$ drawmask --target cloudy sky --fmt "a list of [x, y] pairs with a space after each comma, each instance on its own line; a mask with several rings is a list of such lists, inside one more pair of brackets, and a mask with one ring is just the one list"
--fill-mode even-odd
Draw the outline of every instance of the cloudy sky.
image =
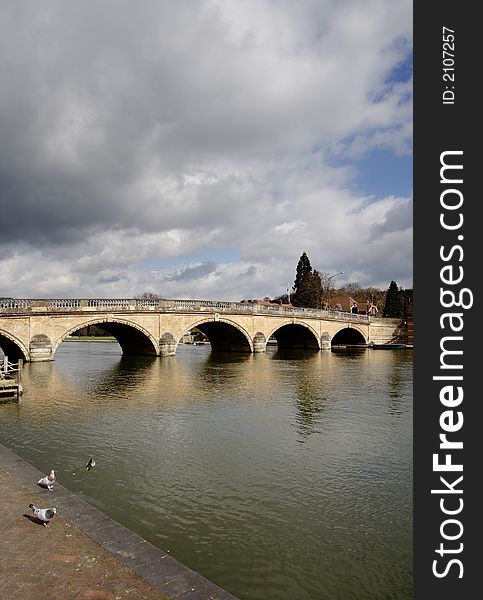
[[406, 0], [182, 0], [3, 0], [0, 11], [0, 296], [29, 297], [131, 297], [150, 290], [165, 298], [238, 299], [279, 295], [293, 283], [297, 261], [305, 249], [314, 268], [329, 274], [345, 272], [335, 280], [386, 289], [392, 279], [404, 287], [412, 287], [412, 1]]

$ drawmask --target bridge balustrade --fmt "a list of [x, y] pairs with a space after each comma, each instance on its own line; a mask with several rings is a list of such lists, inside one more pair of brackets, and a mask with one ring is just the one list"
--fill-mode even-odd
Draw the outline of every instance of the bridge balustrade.
[[188, 300], [174, 300], [174, 308], [187, 309], [196, 308], [200, 305], [200, 301]]
[[91, 307], [100, 308], [114, 308], [127, 309], [132, 304], [133, 300], [115, 299], [91, 299], [87, 301], [87, 306]]
[[57, 309], [74, 308], [72, 309], [80, 308], [81, 304], [81, 300], [71, 299], [57, 299], [53, 300], [49, 300], [48, 309], [53, 310]]
[[229, 302], [211, 301], [204, 301], [203, 304], [206, 307], [212, 308], [227, 309], [232, 308], [238, 304], [236, 303]]
[[136, 308], [156, 308], [159, 306], [160, 302], [159, 300], [155, 299], [136, 299]]
[[24, 310], [30, 308], [30, 300], [22, 299], [11, 299], [0, 299], [0, 309], [19, 309]]
[[46, 300], [2, 298], [0, 302], [0, 314], [11, 314], [17, 312], [62, 311], [105, 310], [120, 311], [151, 311], [155, 310], [171, 312], [200, 311], [227, 313], [270, 314], [316, 318], [348, 322], [370, 323], [374, 317], [346, 312], [322, 310], [310, 308], [235, 302], [200, 300], [130, 299], [50, 299]]
[[368, 315], [353, 313], [341, 311], [323, 311], [327, 314], [327, 318], [333, 320], [341, 320], [345, 321], [350, 320], [353, 322], [362, 322], [366, 323], [372, 318]]
[[229, 302], [216, 301], [184, 300], [174, 300], [174, 307], [177, 309], [195, 309], [197, 310], [201, 308], [229, 309], [235, 307], [239, 303]]

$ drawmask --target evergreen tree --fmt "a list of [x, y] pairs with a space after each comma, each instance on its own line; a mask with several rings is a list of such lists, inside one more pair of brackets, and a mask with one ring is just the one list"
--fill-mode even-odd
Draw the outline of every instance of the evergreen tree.
[[323, 291], [321, 274], [317, 271], [312, 269], [309, 259], [305, 251], [299, 259], [296, 271], [296, 277], [293, 288], [294, 292], [291, 303], [295, 306], [310, 308], [321, 308]]
[[299, 260], [296, 269], [296, 276], [293, 287], [294, 295], [296, 295], [301, 285], [302, 280], [306, 274], [312, 273], [312, 267], [309, 259], [305, 251], [304, 251]]
[[311, 275], [310, 298], [310, 302], [309, 306], [313, 308], [322, 308], [323, 298], [323, 293], [324, 291], [321, 273], [315, 269]]
[[397, 285], [395, 281], [391, 281], [390, 285], [387, 291], [385, 305], [383, 311], [383, 317], [389, 317], [396, 318], [401, 317], [402, 313], [402, 304], [401, 299]]

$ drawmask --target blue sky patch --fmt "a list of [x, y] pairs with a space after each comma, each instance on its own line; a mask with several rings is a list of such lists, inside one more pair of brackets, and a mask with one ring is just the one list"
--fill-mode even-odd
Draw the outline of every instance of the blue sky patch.
[[355, 186], [358, 192], [367, 195], [373, 195], [379, 198], [392, 195], [408, 197], [412, 195], [413, 179], [413, 156], [396, 156], [391, 152], [383, 150], [374, 150], [361, 160], [355, 165], [358, 171], [358, 175], [355, 180]]

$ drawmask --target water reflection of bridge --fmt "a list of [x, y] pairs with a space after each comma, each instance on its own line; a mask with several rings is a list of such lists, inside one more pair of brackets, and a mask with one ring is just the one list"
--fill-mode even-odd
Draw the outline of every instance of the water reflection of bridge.
[[96, 324], [118, 340], [124, 355], [164, 356], [175, 354], [178, 343], [187, 332], [196, 327], [208, 338], [213, 351], [264, 352], [269, 338], [276, 338], [279, 349], [302, 348], [316, 351], [340, 344], [363, 345], [388, 342], [399, 334], [401, 323], [399, 319], [386, 319], [348, 313], [312, 309], [212, 301], [175, 300], [105, 299], [53, 299], [43, 300], [21, 299], [0, 300], [0, 348], [13, 360], [21, 358], [27, 361], [52, 361], [59, 345], [66, 337], [85, 327]]

